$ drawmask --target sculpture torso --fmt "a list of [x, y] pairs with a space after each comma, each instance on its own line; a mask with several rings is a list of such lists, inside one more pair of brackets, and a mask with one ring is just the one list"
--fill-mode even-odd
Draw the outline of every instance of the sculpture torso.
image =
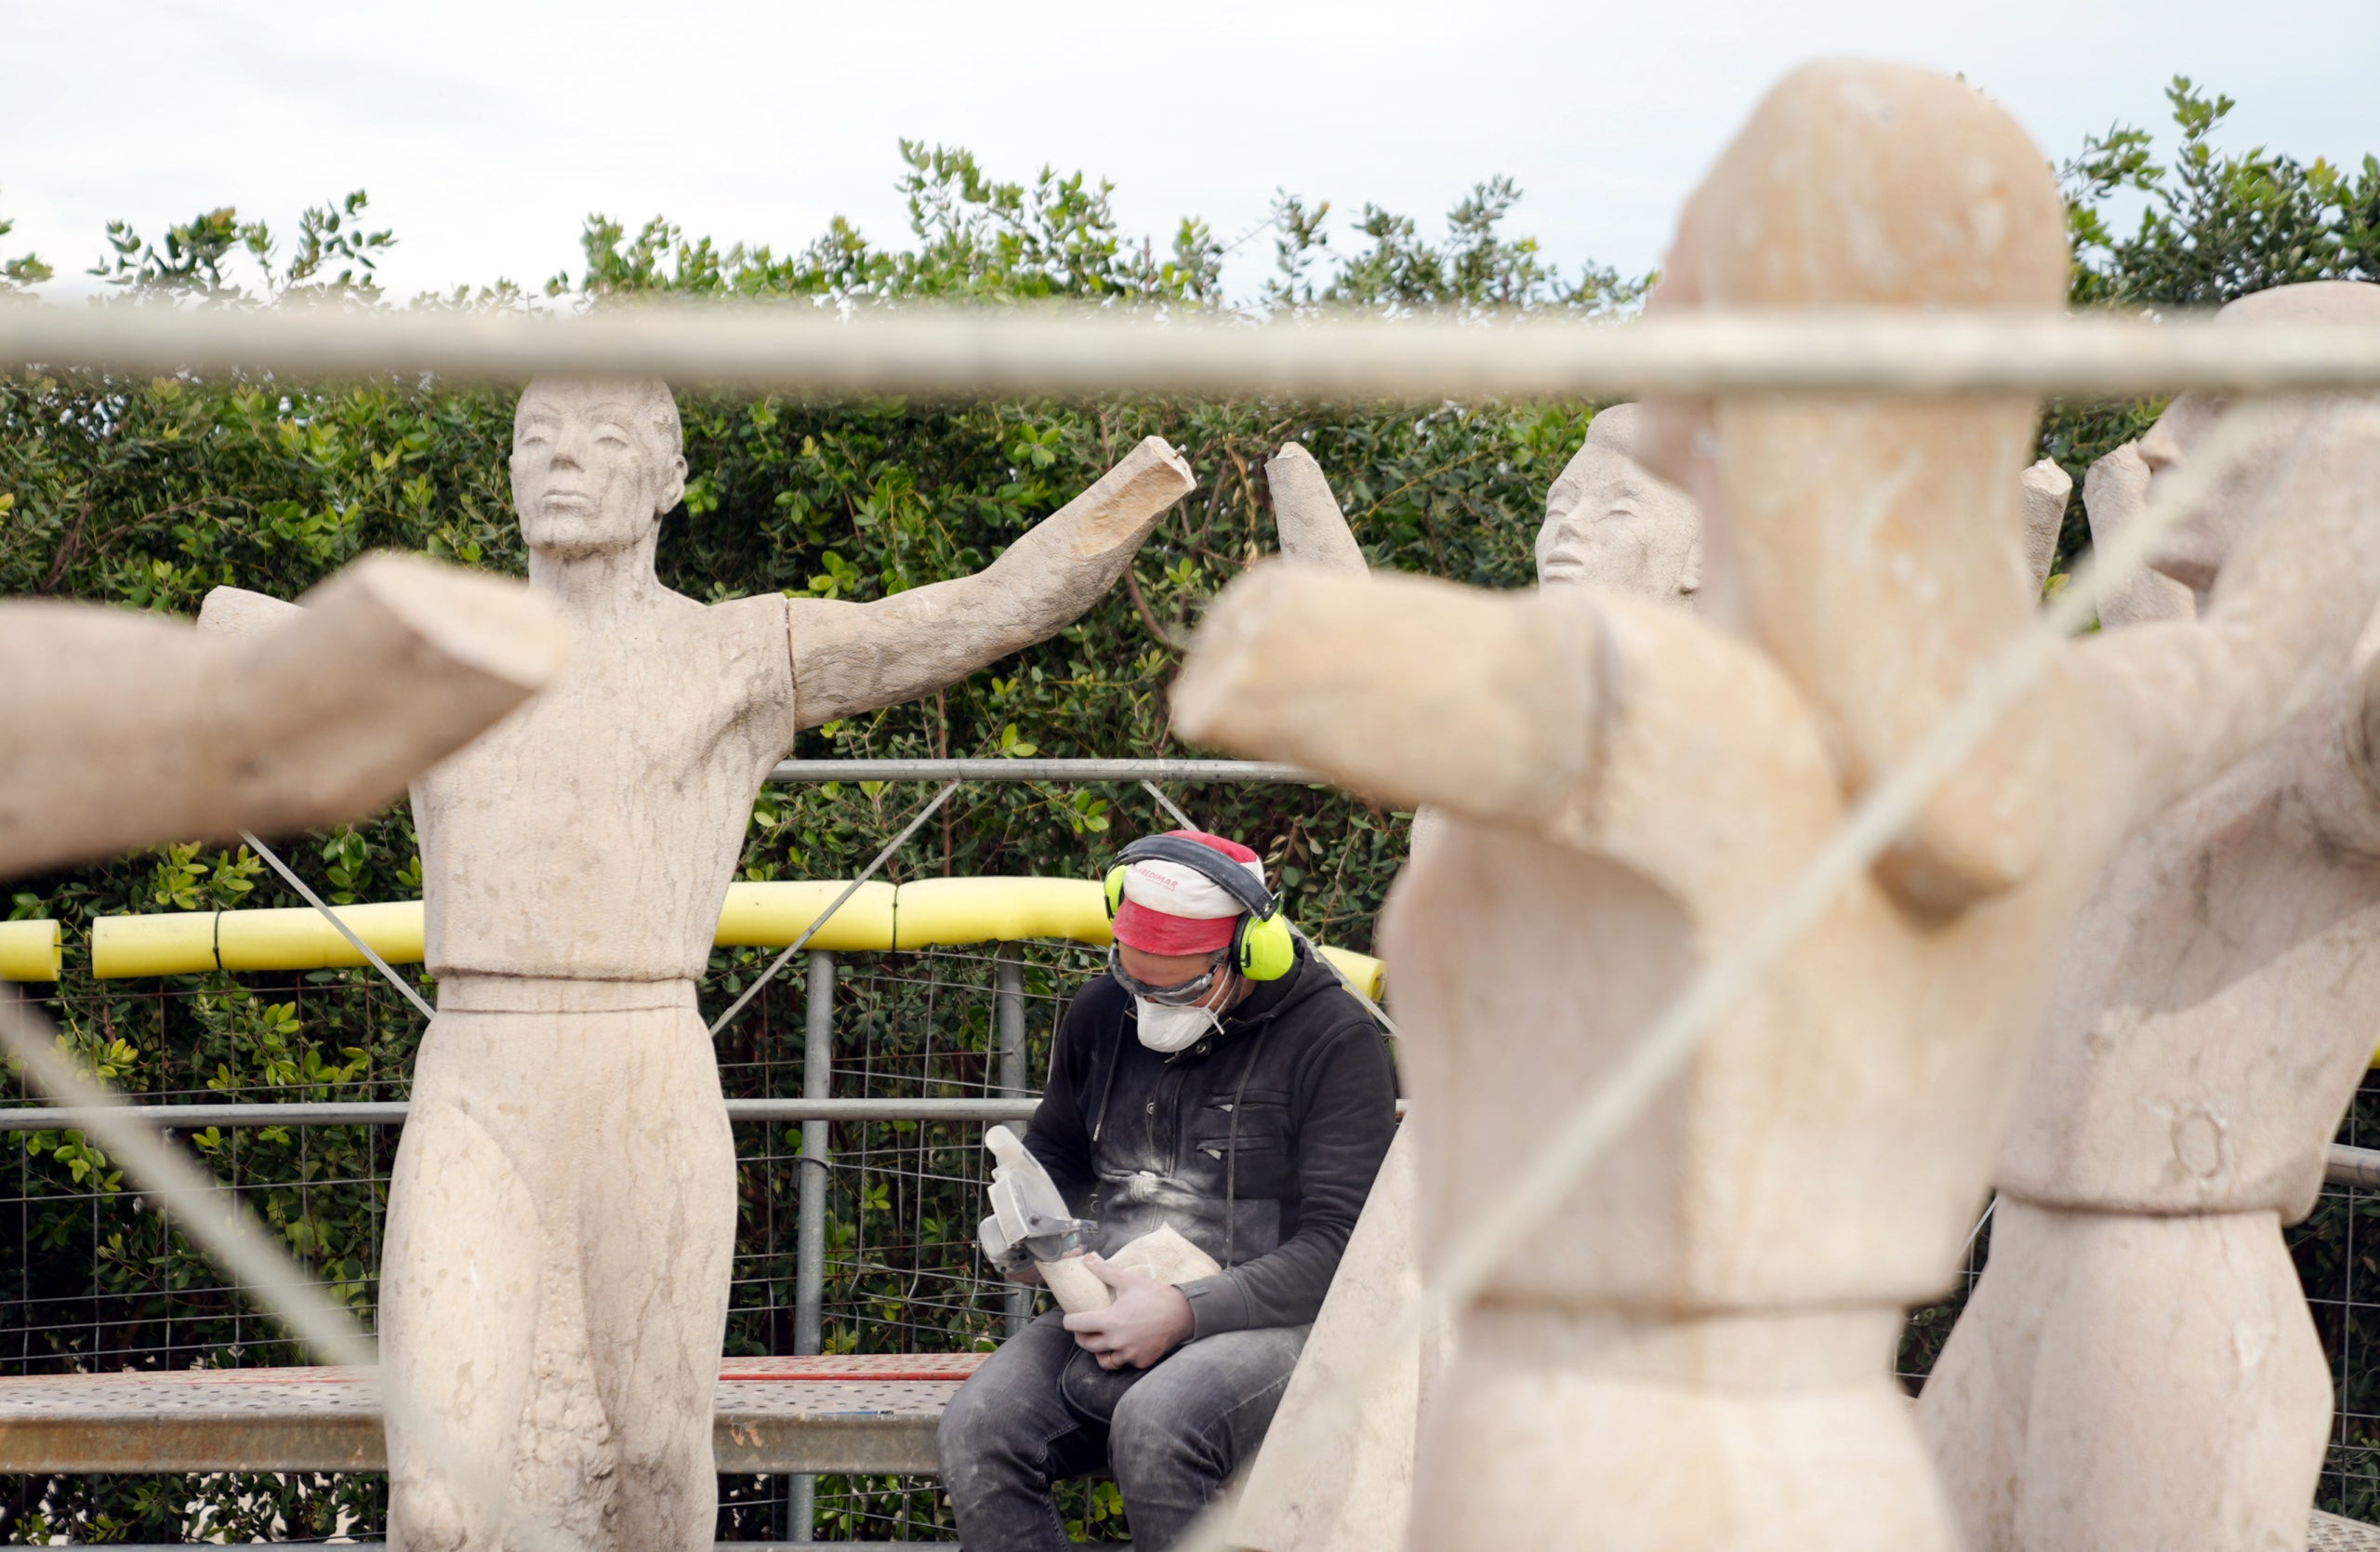
[[[1863, 873], [1758, 988], [1722, 1017], [1685, 1075], [1610, 1151], [1559, 1215], [1563, 1226], [1498, 1280], [1501, 1299], [1649, 1311], [1924, 1301], [1945, 1283], [2027, 1054], [2041, 974], [2114, 816], [2074, 804], [2034, 877], [1941, 923], [1914, 916]], [[1396, 970], [1411, 1091], [1435, 1096], [1414, 1119], [1429, 1129], [1424, 1242], [1436, 1243], [1595, 1087], [1720, 945], [1735, 942], [1784, 890], [1844, 817], [1842, 787], [1802, 698], [1759, 652], [1673, 611], [1586, 587], [1557, 595], [1605, 621], [1609, 685], [1590, 801], [1545, 837], [1448, 816], [1408, 864], [1382, 928]], [[2076, 679], [2054, 669], [2029, 713], [2088, 740]]]
[[2278, 1210], [2290, 1221], [2308, 1212], [2321, 1185], [2324, 1146], [2371, 1058], [2380, 999], [2380, 811], [2352, 744], [2360, 693], [2349, 686], [2320, 702], [2281, 735], [2143, 829], [2109, 869], [2075, 930], [2050, 1007], [2047, 1028], [1996, 1174], [2003, 1191], [2045, 1205], [2158, 1214]]
[[582, 630], [570, 669], [544, 694], [416, 784], [413, 800], [423, 856], [428, 964], [432, 973], [619, 980], [690, 979], [702, 973], [760, 784], [793, 740], [796, 720], [787, 601], [774, 593], [707, 606], [659, 590], [651, 602], [603, 630]]

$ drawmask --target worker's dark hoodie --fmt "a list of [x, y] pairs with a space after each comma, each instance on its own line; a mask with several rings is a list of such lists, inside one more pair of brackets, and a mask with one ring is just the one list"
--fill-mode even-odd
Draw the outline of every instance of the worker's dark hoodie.
[[1100, 975], [1076, 996], [1058, 1030], [1048, 1085], [1025, 1141], [1078, 1214], [1097, 1221], [1103, 1254], [1167, 1223], [1224, 1266], [1220, 1275], [1184, 1284], [1198, 1337], [1243, 1328], [1303, 1325], [1316, 1317], [1395, 1127], [1394, 1071], [1381, 1036], [1359, 1002], [1300, 943], [1295, 968], [1278, 980], [1256, 984], [1213, 1034], [1171, 1055], [1151, 1051], [1138, 1041], [1132, 999], [1111, 976]]

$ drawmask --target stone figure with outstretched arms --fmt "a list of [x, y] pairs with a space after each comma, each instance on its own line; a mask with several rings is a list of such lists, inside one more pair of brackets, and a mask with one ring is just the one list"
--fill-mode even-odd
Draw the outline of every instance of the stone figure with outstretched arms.
[[[1988, 1265], [1922, 1393], [1919, 1413], [1969, 1552], [2106, 1552], [2147, 1545], [2244, 1552], [2303, 1546], [2331, 1424], [2331, 1373], [2280, 1227], [2310, 1212], [2322, 1183], [2325, 1148], [2372, 1059], [2380, 971], [2380, 618], [2307, 710], [2273, 738], [2146, 825], [2114, 857], [2062, 948], [2044, 1028], [1993, 1176], [1999, 1191]], [[2251, 532], [2258, 508], [2303, 494], [2309, 470], [2363, 481], [2328, 493], [2380, 516], [2372, 471], [2339, 469], [2292, 410], [2204, 505], [2159, 542], [2154, 565], [2198, 596], [2211, 596], [2268, 541]], [[2119, 449], [2085, 480], [2094, 532], [2122, 523], [2154, 483], [2182, 470], [2225, 407], [2202, 394], [2179, 397], [2136, 448]], [[2380, 285], [2318, 283], [2277, 288], [2229, 304], [2220, 318], [2380, 328]], [[2128, 584], [2119, 596], [2124, 613], [2191, 613], [2152, 585]], [[2149, 644], [2186, 643], [2192, 632], [2148, 622], [2124, 629]]]
[[[2056, 651], [2019, 714], [2005, 717], [1759, 981], [1716, 1015], [1699, 1047], [1465, 1311], [1420, 1449], [1412, 1545], [1432, 1547], [1949, 1549], [1953, 1523], [1889, 1361], [1906, 1307], [1938, 1295], [1982, 1199], [2063, 937], [2103, 866], [2129, 832], [2281, 728], [2331, 679], [2380, 588], [2380, 537], [2362, 494], [2380, 480], [2380, 409], [2334, 401], [2294, 415], [2284, 472], [2253, 507], [2264, 537], [2225, 569], [2199, 622], [2108, 633]], [[1382, 922], [1420, 1143], [1425, 1270], [1603, 1081], [1659, 1014], [1787, 894], [1863, 794], [1912, 753], [1966, 693], [1977, 667], [2036, 626], [2016, 479], [2030, 456], [2038, 406], [2018, 395], [1928, 399], [1843, 394], [1648, 403], [1645, 463], [1695, 497], [1706, 520], [1694, 613], [1584, 585], [1501, 597], [1432, 580], [1258, 567], [1210, 609], [1174, 696], [1177, 728], [1205, 743], [1316, 768], [1378, 803], [1440, 808], [1444, 831], [1409, 864]], [[1798, 70], [1766, 98], [1687, 205], [1654, 308], [2056, 310], [2069, 268], [2060, 201], [2041, 153], [2004, 113], [1967, 85], [1899, 66], [1837, 60]]]
[[[1250, 1469], [1231, 1529], [1234, 1545], [1258, 1552], [1351, 1552], [1404, 1543], [1409, 1517], [1414, 1453], [1421, 1411], [1449, 1349], [1447, 1332], [1433, 1329], [1411, 1349], [1385, 1358], [1372, 1350], [1376, 1334], [1420, 1289], [1414, 1239], [1421, 1177], [1409, 1132], [1392, 1146], [1280, 1408], [1267, 1448]], [[1659, 604], [1690, 607], [1701, 576], [1701, 519], [1693, 498], [1638, 461], [1646, 412], [1640, 405], [1620, 403], [1594, 413], [1582, 444], [1551, 484], [1534, 550], [1540, 585], [1591, 584]], [[1303, 447], [1289, 443], [1265, 466], [1284, 562], [1363, 574], [1362, 553], [1320, 468]], [[2047, 576], [2071, 482], [2056, 463], [2043, 458], [2017, 481], [2025, 511], [2029, 568], [2037, 591]], [[1411, 845], [1421, 856], [1441, 830], [1436, 814], [1425, 809], [1415, 815]], [[1333, 1408], [1327, 1392], [1359, 1377], [1365, 1388], [1360, 1409]]]
[[[1195, 484], [1183, 460], [1154, 437], [978, 574], [864, 604], [768, 594], [706, 605], [664, 588], [654, 574], [657, 528], [685, 485], [679, 418], [668, 387], [653, 381], [537, 379], [517, 407], [510, 472], [535, 590], [559, 608], [576, 642], [572, 666], [544, 696], [413, 788], [424, 874], [428, 967], [438, 979], [438, 1013], [420, 1048], [407, 1127], [392, 1175], [380, 1320], [383, 1358], [474, 1460], [509, 1483], [507, 1514], [546, 1525], [577, 1546], [630, 1552], [707, 1547], [713, 1535], [712, 1404], [727, 1304], [735, 1212], [731, 1136], [695, 989], [759, 787], [801, 729], [929, 693], [1071, 623], [1114, 582], [1160, 515]], [[391, 1545], [414, 1552], [497, 1547], [500, 1532], [443, 1458], [399, 1425], [390, 1429]], [[234, 630], [288, 607], [226, 589], [209, 597], [202, 623]]]

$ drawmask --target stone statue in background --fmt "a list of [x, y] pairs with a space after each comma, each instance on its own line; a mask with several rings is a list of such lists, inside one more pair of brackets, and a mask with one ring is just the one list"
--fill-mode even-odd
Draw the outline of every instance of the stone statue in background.
[[127, 610], [48, 600], [0, 602], [0, 723], [11, 731], [0, 747], [0, 879], [165, 840], [231, 839], [244, 829], [283, 832], [353, 818], [390, 800], [407, 780], [509, 712], [562, 669], [569, 638], [551, 608], [517, 585], [410, 558], [376, 554], [342, 570], [310, 595], [307, 612], [247, 643], [210, 641], [180, 623]]
[[[2380, 477], [2380, 414], [2332, 405], [2305, 417], [2285, 474], [2254, 511], [2269, 531], [2215, 587], [2205, 624], [2107, 634], [2059, 649], [2038, 689], [1926, 801], [1894, 844], [1709, 1031], [1700, 1048], [1466, 1312], [1420, 1450], [1413, 1545], [1430, 1547], [1948, 1549], [1951, 1519], [1889, 1362], [1907, 1306], [1939, 1296], [1981, 1200], [2066, 928], [2123, 836], [2282, 726], [2331, 677], [2380, 589], [2380, 541], [2354, 493]], [[1695, 497], [1709, 520], [1694, 614], [1587, 585], [1499, 596], [1436, 581], [1256, 567], [1210, 608], [1174, 696], [1177, 728], [1204, 743], [1315, 767], [1382, 804], [1443, 808], [1443, 832], [1408, 867], [1383, 923], [1421, 1147], [1424, 1262], [1493, 1200], [1703, 965], [1783, 897], [1863, 793], [1932, 733], [1984, 662], [2035, 625], [2016, 482], [2036, 431], [2026, 398], [1744, 397], [1646, 405], [1646, 464]], [[2060, 308], [2069, 268], [2060, 200], [2042, 154], [2003, 112], [1966, 85], [1904, 67], [1841, 60], [1799, 70], [1767, 97], [1688, 205], [1654, 308]]]
[[[1557, 478], [1549, 495], [1546, 518], [1535, 544], [1539, 583], [1589, 582], [1658, 602], [1689, 603], [1699, 586], [1702, 563], [1699, 511], [1690, 496], [1646, 470], [1638, 458], [1644, 411], [1642, 405], [1621, 403], [1593, 415], [1583, 444]], [[2038, 594], [2050, 573], [2072, 482], [2056, 462], [2043, 458], [2024, 471], [2018, 481], [2025, 516], [2027, 565]]]
[[[2045, 1026], [1995, 1174], [2000, 1195], [1987, 1267], [1923, 1393], [1919, 1418], [1945, 1480], [1968, 1552], [2108, 1552], [2149, 1545], [2241, 1552], [2302, 1547], [2331, 1418], [2331, 1374], [2280, 1227], [2306, 1215], [2320, 1189], [2327, 1145], [2373, 1056], [2380, 981], [2380, 620], [2375, 617], [2347, 669], [2332, 672], [2319, 699], [2276, 736], [2157, 817], [2119, 852], [2064, 945]], [[2349, 460], [2307, 428], [2320, 412], [2295, 410], [2159, 550], [2153, 564], [2205, 597], [2266, 543], [2252, 533], [2257, 508], [2283, 499], [2341, 503], [2380, 528], [2380, 465], [2369, 442]], [[2138, 502], [2146, 479], [2186, 463], [2222, 408], [2184, 394], [2136, 448], [2109, 456], [2086, 482], [2095, 532]], [[2270, 290], [2230, 304], [2225, 321], [2290, 320], [2380, 326], [2380, 285], [2329, 282]], [[2147, 624], [2122, 630], [2149, 653], [2183, 646], [2195, 633], [2184, 626]], [[2308, 473], [2339, 483], [2311, 492]]]
[[1643, 408], [1625, 403], [1602, 409], [1592, 418], [1583, 444], [1554, 482], [1534, 550], [1540, 585], [1587, 581], [1659, 603], [1688, 603], [1701, 583], [1701, 517], [1691, 497], [1647, 471], [1638, 459]]
[[[535, 590], [557, 606], [575, 635], [576, 657], [550, 692], [414, 787], [424, 873], [428, 967], [439, 979], [438, 1015], [423, 1041], [392, 1183], [380, 1308], [382, 1359], [509, 1492], [509, 1512], [549, 1526], [576, 1546], [628, 1552], [707, 1548], [714, 1533], [713, 1395], [726, 1313], [735, 1213], [733, 1149], [715, 1063], [694, 993], [760, 785], [800, 729], [924, 695], [1071, 623], [1113, 583], [1159, 516], [1195, 484], [1181, 459], [1154, 437], [980, 574], [863, 604], [768, 594], [706, 606], [664, 588], [654, 574], [657, 529], [685, 485], [679, 418], [668, 387], [652, 381], [538, 379], [522, 393], [510, 470]], [[392, 1420], [390, 1545], [416, 1552], [496, 1548], [500, 1533], [441, 1458]], [[231, 628], [276, 612], [266, 600], [224, 590], [210, 597], [203, 620]]]

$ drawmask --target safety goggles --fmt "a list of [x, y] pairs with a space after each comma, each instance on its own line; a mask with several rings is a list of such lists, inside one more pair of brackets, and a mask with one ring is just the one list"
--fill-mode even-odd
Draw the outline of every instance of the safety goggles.
[[1187, 1006], [1200, 1002], [1212, 988], [1228, 953], [1218, 953], [1204, 972], [1189, 980], [1173, 986], [1159, 987], [1139, 980], [1124, 969], [1118, 946], [1111, 943], [1107, 972], [1124, 989], [1135, 996], [1162, 1006]]

